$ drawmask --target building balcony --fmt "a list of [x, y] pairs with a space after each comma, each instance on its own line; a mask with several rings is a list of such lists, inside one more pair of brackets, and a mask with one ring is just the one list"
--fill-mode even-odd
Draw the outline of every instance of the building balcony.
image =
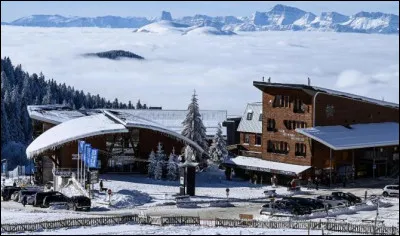
[[250, 151], [244, 150], [240, 150], [239, 153], [242, 156], [254, 157], [258, 158], [262, 158], [262, 153], [260, 152]]

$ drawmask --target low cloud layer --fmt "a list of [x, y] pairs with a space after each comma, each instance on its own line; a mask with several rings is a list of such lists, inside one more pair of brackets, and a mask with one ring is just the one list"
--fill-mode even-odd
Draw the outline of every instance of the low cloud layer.
[[[194, 88], [199, 95], [199, 102], [201, 109], [227, 109], [229, 114], [241, 115], [247, 102], [261, 101], [261, 92], [252, 85], [253, 81], [258, 80], [263, 76], [272, 78], [272, 82], [306, 83], [309, 76], [313, 85], [350, 92], [398, 103], [399, 99], [399, 35], [378, 35], [319, 32], [263, 32], [241, 33], [234, 37], [209, 36], [205, 37], [186, 37], [174, 34], [132, 33], [131, 29], [67, 28], [38, 28], [1, 26], [1, 57], [9, 56], [15, 64], [22, 64], [23, 68], [31, 73], [43, 72], [47, 78], [53, 78], [60, 83], [65, 83], [93, 94], [99, 94], [109, 99], [117, 98], [125, 103], [129, 100], [135, 103], [138, 99], [153, 106], [161, 106], [165, 109], [186, 109]], [[144, 56], [146, 61], [121, 60], [117, 61], [81, 57], [81, 53], [107, 51], [110, 50], [125, 50]]]

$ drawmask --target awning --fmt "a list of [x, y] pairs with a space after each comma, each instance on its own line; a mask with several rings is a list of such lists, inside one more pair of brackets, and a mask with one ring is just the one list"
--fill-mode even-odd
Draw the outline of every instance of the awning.
[[110, 119], [104, 114], [97, 114], [99, 115], [86, 116], [70, 120], [53, 127], [46, 131], [38, 137], [27, 147], [26, 152], [28, 158], [31, 158], [35, 155], [37, 155], [49, 149], [55, 148], [65, 143], [78, 140], [84, 138], [93, 136], [106, 134], [113, 133], [127, 133], [129, 129], [126, 129], [124, 125], [117, 123]]
[[269, 161], [257, 158], [244, 156], [236, 156], [238, 157], [227, 159], [224, 163], [224, 165], [232, 167], [238, 167], [243, 169], [250, 170], [280, 174], [294, 176], [312, 167], [310, 166], [306, 166], [290, 164], [278, 162]]
[[347, 126], [319, 126], [311, 128], [306, 128], [296, 129], [296, 132], [304, 135], [329, 147], [334, 150], [341, 150], [388, 146], [399, 145], [399, 124], [394, 122], [385, 122], [383, 123], [378, 123], [358, 124]]

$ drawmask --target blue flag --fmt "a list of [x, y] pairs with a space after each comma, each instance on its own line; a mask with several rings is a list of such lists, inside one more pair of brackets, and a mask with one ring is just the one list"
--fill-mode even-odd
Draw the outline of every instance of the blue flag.
[[7, 162], [4, 162], [2, 165], [2, 173], [6, 173], [7, 171]]
[[85, 146], [85, 141], [79, 141], [78, 144], [78, 152], [79, 154], [83, 154]]
[[91, 145], [89, 144], [85, 144], [85, 149], [84, 158], [84, 162], [87, 166], [88, 164], [88, 163], [91, 157]]
[[90, 162], [89, 167], [93, 168], [97, 168], [97, 163], [98, 153], [98, 149], [92, 149], [91, 152], [91, 158]]

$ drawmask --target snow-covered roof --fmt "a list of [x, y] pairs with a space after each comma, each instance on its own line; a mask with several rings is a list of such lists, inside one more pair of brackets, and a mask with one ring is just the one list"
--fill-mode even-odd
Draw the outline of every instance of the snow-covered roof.
[[84, 138], [93, 136], [106, 134], [113, 133], [124, 133], [128, 132], [124, 125], [117, 123], [109, 118], [104, 114], [99, 114], [95, 115], [81, 117], [64, 122], [46, 131], [38, 137], [27, 147], [26, 152], [28, 158], [32, 158], [32, 157], [41, 153], [45, 151], [59, 146], [65, 143]]
[[311, 93], [311, 95], [315, 95], [315, 93], [320, 92], [321, 92], [338, 96], [347, 97], [352, 99], [359, 100], [375, 104], [377, 105], [390, 107], [394, 108], [399, 109], [399, 104], [380, 100], [353, 94], [325, 88], [314, 86], [310, 86], [302, 84], [277, 83], [272, 83], [257, 81], [253, 81], [253, 85], [261, 90], [263, 90], [263, 88], [282, 88], [297, 89], [301, 89], [308, 93]]
[[238, 157], [227, 159], [224, 164], [233, 166], [237, 166], [245, 169], [272, 173], [288, 175], [294, 176], [312, 167], [310, 166], [306, 166], [290, 164], [278, 162], [269, 161], [258, 158], [243, 156], [236, 156]]
[[65, 105], [33, 105], [31, 106], [27, 106], [28, 113], [30, 118], [41, 121], [53, 124], [59, 124], [69, 120], [85, 116], [94, 114], [101, 113], [101, 111], [91, 110], [75, 110]]
[[[108, 109], [111, 111], [117, 111], [131, 114], [135, 116], [143, 118], [143, 119], [158, 123], [169, 129], [178, 133], [181, 133], [183, 129], [182, 123], [186, 117], [188, 110], [161, 110], [139, 109]], [[203, 123], [206, 129], [206, 136], [212, 137], [216, 134], [218, 127], [219, 122], [222, 124], [227, 118], [227, 110], [199, 110], [200, 114], [202, 118]], [[226, 136], [226, 127], [222, 127], [222, 132], [223, 136]]]
[[196, 143], [184, 136], [154, 121], [145, 119], [139, 116], [134, 115], [130, 113], [122, 111], [110, 110], [109, 111], [105, 110], [105, 114], [122, 124], [126, 127], [129, 128], [141, 128], [148, 129], [160, 132], [174, 137], [184, 141], [194, 147], [201, 152], [205, 151]]
[[[251, 103], [247, 104], [247, 106], [239, 124], [237, 131], [240, 132], [257, 133], [261, 134], [262, 132], [262, 123], [259, 119], [260, 114], [262, 114], [262, 104], [261, 102], [257, 102], [255, 103]], [[247, 120], [247, 115], [248, 113], [252, 113], [252, 118], [251, 120]]]
[[329, 147], [334, 150], [340, 150], [353, 149], [384, 146], [399, 145], [399, 124], [394, 122], [387, 122], [383, 123], [374, 123], [350, 125], [349, 128], [342, 126], [319, 126], [311, 128], [300, 128], [296, 129], [296, 132], [300, 133], [321, 143]]
[[[74, 110], [68, 106], [60, 105], [43, 105], [39, 106], [27, 106], [29, 116], [33, 119], [54, 124], [58, 124], [73, 119], [84, 116], [101, 113], [103, 109], [81, 110]], [[187, 110], [157, 110], [145, 109], [141, 110], [131, 109], [104, 109], [111, 111], [118, 111], [131, 114], [138, 117], [160, 124], [170, 130], [181, 133], [183, 129], [182, 121], [186, 118]], [[227, 110], [200, 110], [201, 118], [202, 116], [203, 123], [206, 128], [206, 135], [211, 138], [216, 134], [219, 123], [223, 123], [227, 118]], [[227, 133], [226, 127], [222, 127], [222, 133], [224, 137]]]

